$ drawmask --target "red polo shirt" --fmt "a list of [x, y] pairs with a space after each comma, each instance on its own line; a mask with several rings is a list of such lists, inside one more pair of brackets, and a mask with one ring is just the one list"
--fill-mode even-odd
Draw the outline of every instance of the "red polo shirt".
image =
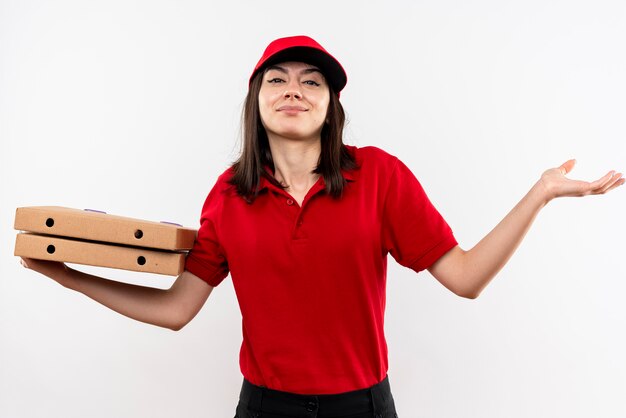
[[387, 347], [384, 332], [387, 253], [391, 254], [397, 262], [418, 272], [428, 267], [457, 243], [449, 226], [431, 203], [417, 179], [401, 160], [377, 148], [348, 146], [362, 168], [343, 172], [348, 183], [341, 198], [337, 200], [326, 194], [323, 177], [309, 190], [300, 207], [288, 193], [261, 179], [261, 193], [251, 205], [247, 203], [225, 182], [232, 173], [230, 168], [219, 177], [203, 206], [197, 240], [186, 261], [186, 269], [215, 287], [230, 273], [241, 311], [243, 338], [240, 354], [240, 365], [243, 376], [252, 383], [273, 389], [303, 394], [324, 394], [339, 393], [369, 387], [383, 380], [388, 370]]

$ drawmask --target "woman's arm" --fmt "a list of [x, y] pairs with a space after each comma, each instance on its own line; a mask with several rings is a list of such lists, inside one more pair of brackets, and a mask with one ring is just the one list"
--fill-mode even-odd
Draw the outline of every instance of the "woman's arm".
[[26, 267], [39, 272], [53, 279], [65, 287], [79, 292], [123, 315], [139, 321], [175, 330], [179, 330], [196, 316], [214, 288], [186, 270], [180, 275], [169, 289], [160, 289], [123, 283], [87, 274], [67, 267], [64, 263], [22, 258], [22, 264]]
[[469, 298], [476, 298], [508, 261], [520, 244], [540, 210], [553, 198], [567, 196], [582, 196], [594, 194], [603, 194], [626, 182], [620, 173], [609, 172], [601, 178], [593, 182], [576, 181], [564, 177], [575, 165], [575, 160], [570, 160], [557, 168], [549, 169], [542, 174], [541, 178], [501, 222], [487, 235], [469, 251], [464, 251], [457, 246], [443, 256], [429, 268], [429, 272], [445, 286], [458, 295]]

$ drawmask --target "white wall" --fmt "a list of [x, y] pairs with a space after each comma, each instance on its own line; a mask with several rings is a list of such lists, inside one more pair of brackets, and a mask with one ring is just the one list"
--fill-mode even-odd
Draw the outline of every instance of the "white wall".
[[[237, 157], [239, 116], [249, 74], [269, 41], [278, 37], [305, 33], [317, 39], [344, 64], [350, 78], [341, 99], [350, 117], [345, 142], [361, 146], [374, 144], [401, 158], [414, 171], [466, 250], [472, 247], [507, 214], [545, 170], [577, 157], [578, 163], [569, 177], [593, 181], [612, 169], [626, 170], [626, 55], [626, 4], [622, 1], [470, 1], [342, 2], [62, 1], [0, 0], [0, 416], [9, 418], [52, 417], [233, 417], [241, 382], [237, 356], [241, 337], [240, 314], [229, 278], [217, 288], [194, 321], [178, 333], [130, 320], [19, 265], [14, 253], [13, 215], [17, 206], [56, 205], [94, 209], [151, 220], [168, 220], [197, 228], [202, 201], [218, 175]], [[390, 379], [400, 417], [625, 417], [626, 366], [624, 245], [626, 192], [620, 188], [606, 195], [554, 200], [542, 211], [516, 254], [476, 301], [457, 298], [426, 272], [417, 274], [390, 261], [386, 328], [390, 352]], [[173, 278], [77, 266], [81, 270], [118, 280], [166, 288]]]

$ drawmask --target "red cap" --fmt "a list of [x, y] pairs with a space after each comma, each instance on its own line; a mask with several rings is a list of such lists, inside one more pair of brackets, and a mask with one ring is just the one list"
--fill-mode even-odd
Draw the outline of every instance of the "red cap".
[[255, 75], [271, 65], [287, 61], [298, 61], [313, 65], [320, 69], [337, 95], [343, 89], [347, 82], [347, 76], [341, 64], [318, 43], [308, 36], [294, 36], [277, 39], [271, 42], [267, 47], [263, 55], [257, 64], [249, 80], [249, 85]]

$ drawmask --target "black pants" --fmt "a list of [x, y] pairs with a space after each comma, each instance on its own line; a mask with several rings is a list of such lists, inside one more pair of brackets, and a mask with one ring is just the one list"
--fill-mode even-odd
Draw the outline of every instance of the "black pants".
[[390, 388], [389, 380], [386, 376], [383, 381], [369, 388], [339, 394], [323, 395], [303, 395], [269, 389], [254, 385], [244, 379], [236, 412], [235, 418], [392, 418], [398, 418]]

